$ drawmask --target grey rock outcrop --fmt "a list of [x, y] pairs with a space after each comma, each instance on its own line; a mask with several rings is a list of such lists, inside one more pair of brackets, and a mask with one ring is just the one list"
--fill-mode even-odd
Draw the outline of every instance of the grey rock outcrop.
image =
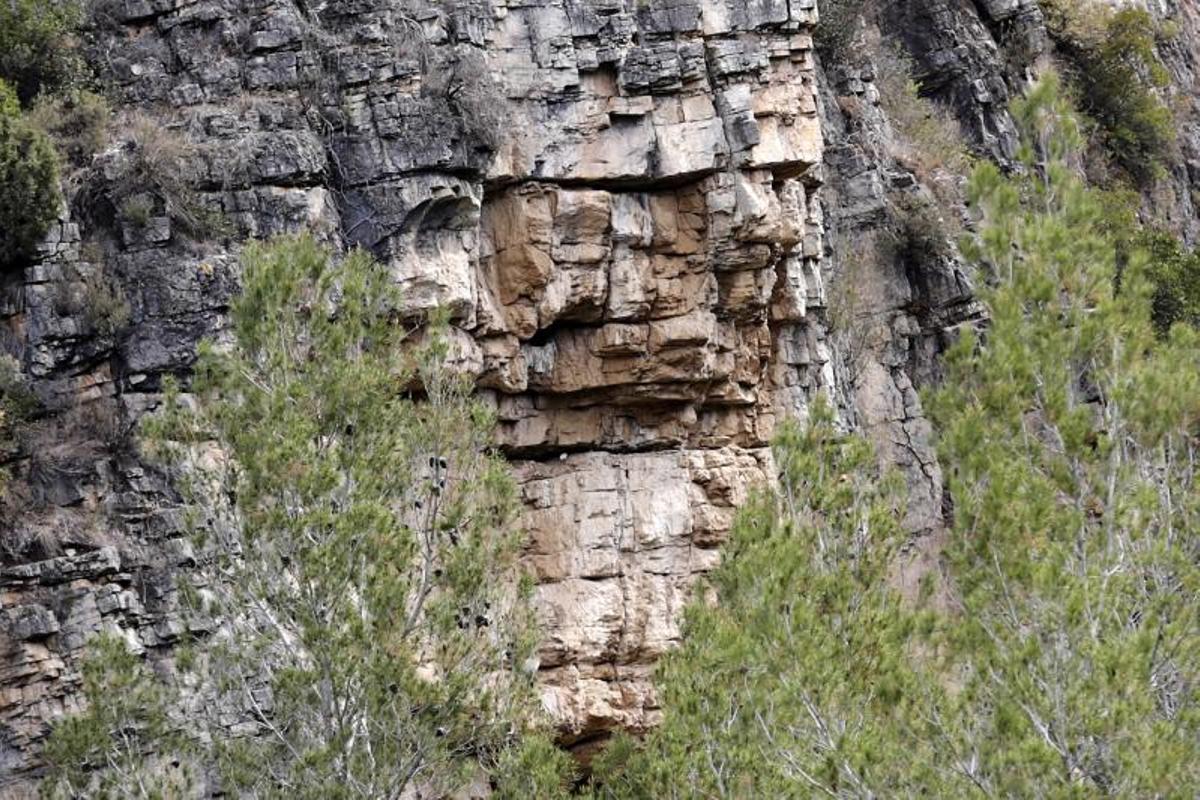
[[[657, 705], [648, 675], [656, 658], [677, 640], [679, 615], [696, 576], [712, 566], [737, 506], [773, 473], [767, 444], [779, 415], [801, 413], [810, 394], [832, 377], [821, 326], [822, 148], [812, 45], [815, 3], [695, 1], [662, 5], [610, 1], [405, 5], [373, 0], [316, 7], [287, 0], [126, 1], [110, 3], [95, 55], [119, 102], [120, 126], [111, 149], [97, 157], [70, 215], [23, 276], [9, 276], [6, 348], [18, 356], [46, 411], [36, 432], [72, 445], [55, 459], [32, 453], [12, 464], [18, 486], [41, 487], [10, 511], [15, 527], [2, 576], [7, 636], [0, 721], [8, 780], [37, 774], [36, 744], [54, 718], [75, 708], [76, 665], [87, 638], [103, 628], [119, 632], [165, 670], [181, 633], [175, 577], [190, 564], [174, 493], [126, 442], [137, 417], [155, 405], [165, 375], [185, 376], [200, 338], [221, 335], [242, 241], [308, 228], [337, 246], [367, 247], [392, 268], [414, 316], [438, 304], [452, 309], [460, 358], [501, 412], [500, 436], [521, 485], [546, 639], [541, 658], [545, 696], [568, 744], [654, 723]], [[113, 326], [82, 311], [102, 278], [127, 308]], [[147, 199], [120, 194], [132, 167], [167, 170]]]
[[[306, 229], [339, 248], [366, 247], [391, 267], [413, 316], [440, 304], [454, 314], [456, 357], [499, 411], [498, 437], [520, 485], [545, 639], [540, 656], [543, 695], [566, 744], [584, 755], [615, 728], [646, 729], [658, 720], [652, 666], [679, 638], [679, 616], [697, 577], [715, 565], [737, 508], [774, 474], [768, 442], [779, 419], [803, 415], [817, 391], [834, 397], [845, 422], [865, 430], [909, 482], [911, 546], [900, 571], [905, 583], [935, 567], [943, 523], [943, 480], [917, 390], [938, 378], [937, 358], [959, 325], [977, 319], [972, 280], [950, 242], [928, 253], [892, 246], [899, 197], [960, 217], [963, 209], [933, 202], [943, 176], [918, 174], [898, 158], [869, 50], [819, 66], [812, 42], [818, 0], [463, 0], [454, 3], [386, 0], [109, 0], [103, 4], [92, 57], [116, 101], [118, 120], [111, 146], [77, 180], [82, 189], [24, 273], [0, 276], [0, 348], [17, 358], [41, 409], [20, 435], [0, 550], [0, 796], [22, 796], [39, 774], [38, 747], [53, 719], [77, 709], [78, 661], [91, 635], [115, 631], [164, 671], [187, 624], [178, 612], [178, 582], [194, 565], [175, 491], [130, 442], [136, 420], [159, 404], [164, 377], [186, 378], [200, 340], [221, 337], [245, 241]], [[1007, 164], [1017, 143], [1007, 104], [1051, 47], [1034, 0], [906, 0], [882, 5], [869, 26], [910, 54], [924, 93], [955, 113], [977, 153]], [[1184, 120], [1169, 215], [1190, 238], [1197, 236], [1191, 194], [1200, 166], [1193, 83], [1200, 44], [1200, 18], [1183, 3], [1176, 11], [1183, 33], [1163, 56], [1192, 105]], [[158, 170], [156, 189], [139, 198], [125, 190], [132, 168]]]

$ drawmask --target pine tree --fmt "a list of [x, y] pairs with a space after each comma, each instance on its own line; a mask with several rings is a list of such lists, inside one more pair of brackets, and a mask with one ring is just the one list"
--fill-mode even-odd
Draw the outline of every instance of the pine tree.
[[699, 600], [688, 610], [682, 648], [666, 657], [656, 673], [665, 713], [663, 725], [640, 743], [624, 737], [608, 748], [595, 772], [597, 798], [696, 798], [894, 796], [912, 792], [925, 781], [919, 743], [905, 739], [906, 719], [915, 718], [924, 690], [914, 669], [909, 644], [921, 616], [906, 611], [886, 580], [889, 561], [901, 539], [898, 483], [891, 476], [881, 480], [872, 450], [863, 438], [837, 433], [828, 407], [819, 403], [807, 428], [787, 424], [774, 445], [781, 476], [778, 494], [761, 496], [738, 516], [722, 565], [708, 577], [715, 601]]
[[187, 742], [166, 713], [172, 688], [152, 673], [146, 663], [118, 636], [106, 632], [91, 641], [81, 667], [81, 695], [86, 707], [80, 713], [68, 716], [56, 723], [42, 751], [49, 771], [40, 788], [42, 796], [54, 800], [87, 797], [96, 800], [164, 800], [188, 796], [196, 786], [189, 761], [178, 757], [188, 751]]
[[1078, 125], [1051, 76], [1013, 108], [1025, 134], [1024, 177], [1006, 179], [992, 166], [982, 166], [971, 179], [971, 198], [983, 213], [982, 238], [972, 254], [991, 267], [992, 283], [981, 295], [991, 315], [985, 332], [965, 335], [948, 353], [945, 386], [929, 398], [954, 505], [953, 571], [961, 607], [946, 629], [956, 665], [964, 677], [943, 731], [957, 761], [974, 765], [972, 778], [988, 795], [1055, 797], [1192, 797], [1200, 786], [1200, 538], [1200, 494], [1196, 483], [1197, 423], [1200, 419], [1200, 341], [1192, 328], [1178, 324], [1162, 342], [1154, 335], [1146, 255], [1135, 253], [1118, 276], [1115, 245], [1099, 194], [1085, 185], [1076, 168], [1082, 144]]
[[688, 613], [683, 647], [663, 661], [658, 677], [666, 721], [641, 742], [622, 737], [608, 750], [595, 771], [593, 791], [604, 798], [667, 797], [1192, 797], [1200, 790], [1200, 498], [1196, 481], [1200, 388], [1200, 334], [1184, 323], [1159, 336], [1152, 320], [1154, 264], [1113, 225], [1107, 196], [1086, 186], [1079, 168], [1083, 142], [1076, 119], [1051, 75], [1013, 108], [1025, 134], [1021, 172], [1009, 178], [985, 164], [971, 178], [971, 199], [981, 216], [978, 239], [963, 248], [988, 273], [980, 297], [990, 313], [985, 329], [965, 332], [947, 354], [945, 386], [927, 396], [954, 507], [948, 565], [951, 608], [914, 610], [888, 589], [887, 574], [898, 537], [896, 501], [876, 479], [873, 460], [861, 442], [835, 434], [825, 411], [802, 433], [787, 427], [775, 449], [782, 473], [778, 495], [761, 499], [740, 515], [723, 563], [710, 577], [714, 603], [698, 600]]
[[[190, 399], [175, 393], [155, 438], [175, 440], [181, 475], [192, 475], [190, 495], [210, 520], [208, 605], [226, 619], [225, 629], [204, 660], [220, 700], [211, 729], [225, 789], [243, 797], [358, 798], [438, 797], [491, 774], [497, 765], [523, 763], [510, 748], [534, 746], [519, 740], [534, 719], [533, 677], [526, 668], [535, 640], [525, 585], [517, 573], [513, 483], [500, 459], [488, 450], [492, 414], [474, 397], [470, 381], [447, 370], [447, 348], [435, 320], [421, 342], [409, 337], [397, 317], [398, 302], [385, 268], [361, 252], [338, 261], [308, 237], [250, 246], [244, 258], [244, 292], [232, 308], [232, 341], [228, 347], [204, 346]], [[248, 736], [226, 736], [231, 707], [254, 722]], [[220, 523], [219, 497], [232, 498], [232, 518]]]

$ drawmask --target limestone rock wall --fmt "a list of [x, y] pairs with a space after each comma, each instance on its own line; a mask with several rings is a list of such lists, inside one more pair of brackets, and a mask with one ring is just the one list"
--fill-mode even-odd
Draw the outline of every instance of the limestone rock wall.
[[[38, 774], [37, 749], [52, 720], [77, 708], [78, 660], [88, 638], [103, 628], [119, 632], [158, 668], [168, 671], [185, 623], [177, 611], [178, 579], [194, 565], [174, 490], [130, 443], [132, 426], [158, 402], [164, 376], [186, 377], [199, 340], [222, 335], [243, 242], [303, 228], [338, 247], [365, 246], [391, 267], [413, 315], [441, 304], [454, 313], [456, 359], [499, 410], [499, 438], [520, 484], [546, 637], [540, 656], [545, 702], [560, 723], [563, 742], [584, 756], [614, 728], [645, 729], [659, 717], [650, 671], [679, 637], [679, 615], [697, 576], [714, 566], [736, 510], [773, 472], [768, 442], [780, 418], [802, 415], [816, 391], [833, 396], [845, 422], [867, 432], [909, 482], [911, 546], [899, 572], [905, 583], [935, 568], [944, 512], [942, 478], [917, 390], [938, 377], [937, 358], [957, 325], [978, 317], [969, 273], [950, 245], [931, 255], [874, 246], [895, 232], [898, 202], [933, 199], [944, 177], [919, 174], [897, 156], [897, 133], [879, 102], [877, 59], [865, 48], [822, 66], [812, 50], [818, 0], [103, 0], [90, 55], [119, 111], [110, 147], [68, 181], [69, 208], [25, 270], [0, 276], [0, 350], [16, 359], [41, 408], [2, 459], [14, 478], [0, 513], [0, 796], [25, 796]], [[902, 0], [868, 5], [870, 33], [909, 52], [926, 93], [956, 113], [977, 153], [1006, 164], [1017, 140], [1005, 106], [1050, 48], [1035, 0]], [[1164, 213], [1194, 239], [1195, 109], [1181, 117], [1181, 151]], [[1173, 13], [1183, 33], [1166, 55], [1180, 95], [1191, 98], [1200, 21], [1183, 2]], [[140, 198], [134, 215], [122, 182], [145, 151], [157, 154], [163, 191]]]
[[[170, 669], [173, 643], [185, 631], [176, 610], [177, 575], [191, 564], [174, 492], [127, 442], [129, 428], [156, 403], [164, 375], [186, 375], [199, 339], [223, 334], [223, 313], [236, 289], [239, 243], [288, 231], [311, 229], [338, 247], [366, 246], [393, 269], [412, 314], [443, 304], [455, 315], [457, 357], [500, 410], [499, 436], [520, 481], [546, 639], [540, 658], [547, 705], [561, 723], [564, 743], [581, 746], [618, 726], [640, 729], [654, 723], [657, 707], [649, 675], [655, 659], [678, 639], [679, 613], [698, 574], [712, 567], [737, 507], [773, 474], [768, 443], [779, 415], [801, 413], [810, 394], [833, 379], [822, 327], [822, 141], [812, 40], [815, 0], [684, 0], [667, 4], [612, 0], [418, 4], [371, 0], [318, 4], [278, 0], [118, 0], [105, 4], [94, 57], [119, 104], [115, 141], [77, 180], [84, 186], [34, 265], [6, 278], [3, 347], [19, 359], [45, 409], [25, 437], [62, 442], [57, 456], [26, 447], [10, 464], [22, 501], [11, 503], [0, 584], [5, 619], [0, 688], [0, 787], [37, 774], [36, 743], [56, 716], [75, 709], [76, 663], [89, 635], [115, 629], [162, 669]], [[192, 191], [173, 207], [156, 195], [138, 220], [127, 214], [117, 188], [131, 161], [149, 148], [175, 153], [168, 165]], [[83, 311], [100, 280], [119, 294], [129, 311], [116, 327]], [[223, 223], [199, 234], [177, 213], [184, 201]]]

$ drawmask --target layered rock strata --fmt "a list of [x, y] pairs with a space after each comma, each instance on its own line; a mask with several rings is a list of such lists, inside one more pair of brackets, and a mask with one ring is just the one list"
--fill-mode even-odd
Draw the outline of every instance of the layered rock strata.
[[[893, 247], [902, 207], [910, 201], [948, 217], [961, 213], [938, 196], [949, 176], [923, 174], [899, 157], [898, 134], [880, 102], [874, 35], [909, 52], [923, 92], [956, 114], [977, 153], [1007, 164], [1017, 139], [1006, 105], [1053, 50], [1035, 0], [911, 0], [867, 6], [870, 32], [834, 63], [817, 66], [812, 45], [817, 0], [468, 0], [422, 4], [415, 0], [103, 0], [89, 54], [119, 112], [111, 145], [68, 182], [71, 205], [26, 269], [0, 276], [0, 349], [14, 357], [40, 408], [2, 459], [13, 476], [0, 525], [0, 796], [26, 796], [39, 771], [38, 749], [52, 719], [77, 709], [78, 659], [96, 631], [116, 631], [160, 670], [171, 670], [175, 643], [204, 624], [178, 614], [178, 587], [195, 566], [174, 490], [131, 444], [133, 425], [158, 403], [164, 376], [186, 377], [200, 339], [221, 336], [244, 241], [307, 229], [337, 247], [366, 247], [392, 268], [413, 316], [440, 304], [455, 316], [455, 357], [500, 412], [499, 438], [520, 484], [546, 637], [540, 658], [544, 695], [567, 744], [584, 755], [612, 729], [653, 726], [659, 712], [650, 675], [655, 660], [679, 638], [679, 614], [698, 575], [714, 566], [736, 509], [773, 472], [767, 443], [780, 418], [803, 415], [814, 392], [829, 391], [847, 423], [866, 431], [910, 485], [907, 525], [914, 539], [899, 576], [908, 586], [935, 565], [944, 509], [942, 478], [917, 390], [938, 377], [937, 357], [957, 327], [978, 318], [969, 276], [949, 243], [932, 251]], [[1181, 31], [1163, 51], [1179, 103], [1180, 151], [1152, 204], [1156, 213], [1194, 242], [1197, 143], [1194, 83], [1200, 20], [1188, 4], [1154, 3]], [[157, 178], [130, 195], [130, 174]]]
[[[371, 0], [315, 6], [290, 0], [121, 0], [106, 4], [94, 56], [121, 107], [116, 141], [80, 179], [87, 187], [25, 274], [6, 276], [4, 348], [18, 357], [45, 411], [29, 430], [64, 447], [22, 456], [12, 465], [23, 504], [7, 509], [12, 526], [0, 575], [6, 628], [0, 695], [0, 784], [36, 773], [36, 746], [53, 718], [76, 709], [77, 662], [87, 639], [102, 628], [117, 631], [162, 669], [171, 669], [172, 644], [186, 633], [175, 594], [192, 561], [172, 489], [127, 444], [131, 425], [156, 404], [164, 375], [185, 376], [200, 338], [221, 335], [242, 241], [306, 228], [338, 246], [366, 246], [393, 269], [413, 316], [438, 305], [452, 309], [457, 359], [500, 410], [499, 437], [520, 482], [546, 639], [540, 656], [545, 696], [568, 744], [581, 744], [618, 726], [639, 729], [654, 723], [657, 705], [648, 675], [656, 658], [677, 640], [679, 616], [696, 575], [712, 567], [738, 505], [772, 474], [768, 443], [777, 418], [801, 413], [811, 393], [830, 378], [826, 345], [812, 312], [822, 306], [821, 138], [811, 37], [815, 0], [685, 0], [668, 4], [594, 0], [416, 6]], [[168, 150], [188, 195], [151, 194], [148, 212], [133, 220], [117, 191], [132, 159]], [[82, 310], [102, 280], [128, 306], [127, 318], [112, 326]], [[221, 222], [198, 232], [196, 218]]]

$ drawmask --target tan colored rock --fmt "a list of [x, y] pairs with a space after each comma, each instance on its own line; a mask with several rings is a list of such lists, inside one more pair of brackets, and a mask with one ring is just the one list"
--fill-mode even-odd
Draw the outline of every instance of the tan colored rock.
[[550, 254], [552, 222], [552, 194], [535, 187], [504, 195], [487, 203], [483, 224], [483, 231], [489, 245], [498, 299], [507, 305], [545, 286], [554, 270], [554, 262]]
[[[330, 52], [303, 50], [294, 3], [270, 3], [255, 11], [248, 54], [240, 37], [213, 34], [247, 22], [224, 3], [196, 2], [142, 4], [112, 44], [128, 50], [129, 68], [116, 78], [123, 101], [204, 138], [204, 193], [250, 238], [306, 228], [341, 245], [367, 248], [391, 267], [412, 319], [438, 305], [451, 308], [454, 367], [475, 378], [498, 414], [497, 443], [512, 460], [524, 495], [528, 550], [547, 636], [541, 651], [544, 696], [568, 740], [582, 745], [617, 726], [643, 730], [659, 719], [652, 679], [654, 661], [678, 641], [680, 616], [700, 575], [714, 567], [738, 506], [772, 475], [768, 443], [779, 418], [803, 413], [812, 395], [834, 384], [820, 321], [823, 224], [818, 196], [822, 147], [809, 33], [816, 19], [816, 0], [679, 0], [668, 3], [502, 0], [460, 11], [452, 25], [435, 3], [424, 17], [433, 64], [482, 62], [484, 74], [468, 86], [448, 86], [391, 41], [395, 4], [366, 0], [330, 27]], [[140, 243], [120, 257], [138, 324], [111, 355], [79, 351], [80, 321], [54, 314], [55, 277], [78, 252], [79, 230], [64, 222], [51, 260], [37, 266], [24, 294], [29, 330], [52, 331], [29, 343], [31, 368], [71, 394], [80, 363], [126, 363], [129, 377], [102, 376], [96, 384], [137, 415], [154, 406], [158, 377], [187, 370], [198, 338], [223, 331], [237, 249], [201, 259], [172, 240]], [[73, 609], [55, 634], [23, 641], [0, 675], [0, 722], [19, 769], [35, 770], [31, 754], [49, 719], [72, 707], [74, 669], [84, 640], [104, 625], [150, 653], [167, 654], [181, 621], [168, 612], [140, 607], [128, 584], [151, 568], [98, 558], [71, 560], [72, 578], [60, 584], [0, 584], [5, 604]], [[170, 530], [152, 472], [120, 461], [121, 487], [85, 487], [86, 502], [132, 498], [121, 551], [160, 554]], [[313, 108], [313, 68], [336, 65], [329, 108]], [[909, 388], [896, 384], [874, 416], [891, 422], [907, 409]]]
[[[771, 479], [766, 447], [779, 414], [799, 412], [827, 377], [828, 354], [808, 327], [810, 309], [821, 306], [815, 258], [804, 249], [821, 238], [821, 222], [807, 170], [822, 157], [806, 26], [812, 22], [813, 5], [770, 5], [751, 13], [742, 3], [705, 0], [693, 36], [708, 60], [693, 61], [677, 39], [628, 48], [611, 81], [602, 67], [592, 73], [580, 65], [601, 55], [583, 18], [555, 41], [560, 53], [574, 49], [579, 72], [559, 69], [561, 81], [578, 80], [579, 95], [549, 110], [535, 98], [557, 91], [535, 46], [544, 30], [568, 30], [562, 18], [510, 7], [500, 29], [498, 61], [518, 77], [509, 91], [543, 135], [519, 140], [534, 167], [525, 182], [500, 190], [485, 206], [480, 268], [501, 308], [479, 310], [479, 319], [507, 320], [506, 344], [518, 339], [528, 372], [526, 386], [499, 398], [500, 440], [514, 457], [527, 506], [528, 562], [539, 579], [538, 600], [548, 634], [541, 655], [545, 701], [573, 742], [620, 725], [641, 730], [658, 719], [650, 677], [654, 660], [677, 641], [679, 614], [691, 597], [694, 578], [714, 566], [735, 512], [753, 487]], [[697, 82], [706, 71], [714, 89]]]
[[616, 725], [645, 726], [647, 707], [623, 705], [631, 697], [643, 702], [653, 697], [647, 667], [678, 640], [680, 612], [689, 601], [695, 576], [713, 567], [736, 510], [752, 488], [769, 481], [772, 470], [767, 450], [722, 449], [633, 454], [586, 453], [551, 462], [516, 462], [526, 506], [530, 540], [526, 558], [539, 580], [537, 600], [548, 635], [540, 651], [547, 706], [557, 715], [566, 730], [577, 736]]

